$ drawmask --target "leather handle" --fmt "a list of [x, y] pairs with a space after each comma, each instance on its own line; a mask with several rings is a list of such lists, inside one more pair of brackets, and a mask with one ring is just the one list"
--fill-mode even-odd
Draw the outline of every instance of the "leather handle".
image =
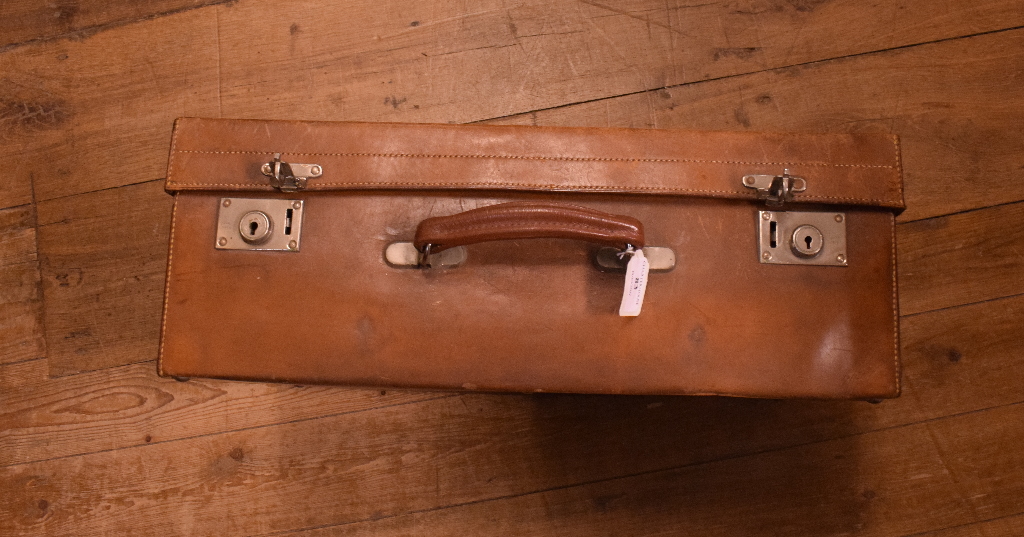
[[535, 202], [510, 202], [467, 211], [449, 216], [427, 218], [418, 225], [414, 241], [415, 248], [422, 252], [427, 245], [431, 247], [430, 252], [435, 253], [454, 247], [488, 241], [539, 238], [565, 238], [585, 241], [624, 249], [628, 244], [640, 249], [644, 244], [644, 234], [642, 222], [629, 216], [615, 215], [575, 205]]

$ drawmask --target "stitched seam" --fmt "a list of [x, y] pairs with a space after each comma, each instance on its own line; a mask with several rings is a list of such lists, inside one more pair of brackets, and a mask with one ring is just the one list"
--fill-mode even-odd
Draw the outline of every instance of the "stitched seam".
[[174, 166], [173, 166], [176, 153], [177, 153], [175, 149], [178, 138], [178, 134], [179, 120], [176, 120], [173, 129], [167, 175], [165, 182], [165, 184], [170, 184], [173, 182], [171, 176]]
[[895, 164], [894, 168], [896, 175], [897, 190], [900, 198], [902, 201], [904, 196], [903, 185], [903, 169], [901, 153], [901, 143], [899, 138], [897, 135], [893, 135], [893, 139], [896, 153], [895, 158]]
[[178, 200], [177, 195], [175, 195], [172, 207], [172, 218], [169, 242], [168, 261], [164, 297], [164, 304], [161, 322], [160, 348], [158, 356], [158, 373], [163, 377], [163, 362], [166, 338], [166, 328], [169, 303], [168, 301], [171, 282], [171, 272], [173, 256], [177, 206]]
[[[580, 229], [600, 233], [615, 233], [617, 232], [604, 227], [588, 224], [573, 224], [570, 226], [566, 226], [560, 222], [553, 220], [548, 221], [534, 221], [539, 225], [544, 225], [548, 224], [562, 228], [569, 227], [569, 231]], [[452, 227], [457, 227], [456, 231], [462, 231], [491, 230], [501, 225], [495, 224], [486, 224], [466, 225], [450, 224], [441, 229], [441, 233], [452, 233]]]
[[[382, 153], [359, 152], [339, 153], [282, 152], [282, 155], [364, 157], [407, 158], [452, 158], [485, 159], [535, 160], [578, 161], [613, 162], [645, 162], [668, 163], [681, 162], [692, 163], [758, 165], [790, 165], [832, 167], [879, 168], [892, 169], [894, 165], [839, 164], [815, 162], [771, 162], [749, 161], [710, 160], [698, 159], [665, 159], [580, 157], [558, 156], [449, 154]], [[274, 154], [274, 151], [217, 151], [181, 150], [182, 153], [210, 154]]]
[[[897, 251], [895, 221], [895, 215], [891, 214], [892, 252], [892, 273], [894, 333], [894, 370], [896, 390], [897, 395], [902, 392], [901, 379], [898, 300]], [[893, 135], [893, 141], [895, 152], [895, 169], [897, 189], [900, 200], [903, 200], [904, 193], [903, 188], [903, 170], [900, 140], [898, 135]]]
[[[566, 185], [550, 184], [538, 184], [495, 182], [439, 183], [357, 182], [345, 182], [343, 183], [317, 183], [308, 187], [305, 191], [317, 191], [326, 190], [322, 187], [340, 186], [355, 187], [391, 187], [395, 186], [413, 188], [446, 187], [512, 187], [557, 189], [561, 191], [566, 189]], [[570, 185], [571, 191], [604, 190], [628, 193], [638, 191], [673, 193], [731, 194], [750, 199], [756, 199], [756, 195], [751, 192], [728, 190], [683, 189], [666, 187], [636, 186], [626, 188], [608, 185]], [[168, 187], [186, 187], [190, 186], [209, 187], [246, 187], [253, 190], [274, 190], [270, 185], [247, 183], [167, 183]], [[834, 200], [891, 204], [897, 204], [894, 200], [832, 196], [809, 196], [803, 195], [793, 201], [803, 201]]]
[[897, 255], [896, 242], [895, 215], [890, 212], [892, 253], [891, 254], [893, 316], [894, 332], [894, 363], [896, 394], [901, 394], [901, 376], [899, 354], [900, 345], [899, 338], [898, 288], [897, 285]]

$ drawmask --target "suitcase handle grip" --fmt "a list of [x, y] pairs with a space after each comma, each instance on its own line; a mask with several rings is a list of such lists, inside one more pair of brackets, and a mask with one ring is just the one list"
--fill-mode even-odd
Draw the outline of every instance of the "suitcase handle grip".
[[642, 222], [629, 216], [615, 215], [575, 205], [538, 202], [510, 202], [471, 210], [448, 216], [427, 218], [421, 222], [417, 228], [414, 241], [415, 248], [421, 252], [436, 253], [454, 247], [489, 241], [537, 238], [563, 238], [579, 240], [624, 249], [628, 247], [642, 248], [645, 242]]

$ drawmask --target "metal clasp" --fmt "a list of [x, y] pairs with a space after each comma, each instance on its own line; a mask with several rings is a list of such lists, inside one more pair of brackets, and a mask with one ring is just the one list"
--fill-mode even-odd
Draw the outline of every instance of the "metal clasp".
[[768, 207], [779, 208], [786, 202], [792, 201], [794, 193], [804, 192], [806, 188], [806, 179], [790, 175], [788, 169], [784, 169], [784, 173], [780, 175], [744, 175], [741, 183], [746, 187], [756, 189], [759, 199], [763, 199]]
[[263, 164], [260, 171], [270, 178], [271, 185], [285, 192], [292, 192], [306, 188], [307, 179], [322, 176], [322, 167], [318, 164], [303, 164], [283, 162], [280, 158], [282, 153], [275, 153], [273, 161]]

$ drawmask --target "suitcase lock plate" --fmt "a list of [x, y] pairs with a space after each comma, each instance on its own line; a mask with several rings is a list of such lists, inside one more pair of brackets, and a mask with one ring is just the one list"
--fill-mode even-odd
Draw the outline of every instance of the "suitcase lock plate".
[[304, 204], [301, 200], [226, 198], [220, 198], [215, 248], [225, 250], [299, 251], [301, 243], [301, 232]]
[[758, 211], [759, 253], [760, 262], [764, 264], [792, 264], [838, 266], [847, 266], [848, 260], [846, 237], [846, 213], [830, 212]]

